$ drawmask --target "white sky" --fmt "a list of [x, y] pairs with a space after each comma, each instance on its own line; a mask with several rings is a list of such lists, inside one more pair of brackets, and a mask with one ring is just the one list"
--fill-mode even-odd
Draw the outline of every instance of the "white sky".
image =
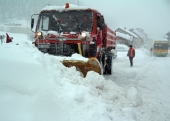
[[[126, 55], [128, 52], [118, 52], [118, 56], [114, 61], [113, 67], [114, 69], [112, 75], [101, 76], [94, 72], [89, 72], [86, 78], [82, 78], [79, 73], [74, 67], [70, 68], [64, 67], [61, 63], [59, 57], [53, 56], [39, 52], [36, 47], [34, 47], [24, 34], [17, 34], [9, 33], [9, 36], [14, 38], [12, 43], [0, 45], [0, 74], [1, 72], [0, 81], [0, 120], [3, 121], [168, 121], [170, 118], [170, 82], [169, 78], [170, 68], [170, 56], [166, 57], [156, 57], [150, 56], [147, 50], [143, 48], [136, 49], [136, 55], [134, 59], [134, 67], [130, 67], [129, 61]], [[0, 31], [0, 35], [4, 34], [6, 33]]]
[[108, 0], [87, 0], [82, 3], [92, 8], [94, 8], [101, 12], [105, 17], [105, 19], [108, 24], [112, 29], [116, 29], [120, 26], [122, 27], [126, 27], [127, 29], [134, 28], [142, 28], [147, 33], [150, 38], [156, 39], [160, 39], [164, 38], [164, 35], [168, 33], [170, 30], [170, 1], [168, 0], [112, 0], [114, 1]]

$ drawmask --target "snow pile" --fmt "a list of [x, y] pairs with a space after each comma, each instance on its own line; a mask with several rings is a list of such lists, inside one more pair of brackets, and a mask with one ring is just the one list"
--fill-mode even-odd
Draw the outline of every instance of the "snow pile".
[[131, 99], [131, 101], [134, 107], [135, 106], [136, 107], [142, 105], [142, 99], [140, 95], [139, 94], [138, 90], [136, 88], [132, 87], [128, 90], [127, 97], [130, 101]]
[[124, 114], [127, 120], [128, 121], [136, 121], [136, 116], [134, 112], [131, 108], [123, 108], [122, 111]]
[[[21, 34], [15, 34], [9, 33], [9, 35], [13, 37], [13, 42], [8, 44], [3, 43], [0, 48], [0, 70], [1, 74], [0, 81], [1, 79], [0, 88], [0, 114], [1, 112], [0, 120], [9, 121], [19, 121], [17, 120], [28, 121], [57, 121], [78, 121], [82, 120], [87, 121], [137, 121], [166, 120], [170, 119], [170, 109], [169, 105], [170, 101], [168, 90], [170, 85], [168, 79], [161, 70], [165, 70], [167, 76], [170, 72], [169, 67], [169, 58], [160, 58], [150, 57], [141, 50], [136, 50], [137, 54], [134, 60], [134, 68], [129, 67], [129, 61], [126, 55], [127, 52], [118, 53], [118, 57], [115, 59], [113, 75], [104, 76], [92, 71], [88, 72], [86, 78], [83, 78], [80, 73], [75, 67], [67, 68], [60, 62], [64, 57], [60, 57], [42, 53], [33, 45], [27, 39], [25, 35]], [[76, 54], [72, 57], [78, 59], [80, 55]], [[6, 34], [1, 32], [0, 32], [0, 34]], [[167, 64], [162, 64], [163, 62]]]

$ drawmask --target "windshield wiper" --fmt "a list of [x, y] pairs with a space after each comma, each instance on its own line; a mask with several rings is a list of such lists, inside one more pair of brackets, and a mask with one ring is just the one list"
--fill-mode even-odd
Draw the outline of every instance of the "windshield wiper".
[[62, 30], [60, 22], [58, 20], [54, 14], [53, 17], [57, 23], [57, 24], [59, 27], [59, 33], [63, 32], [63, 30]]

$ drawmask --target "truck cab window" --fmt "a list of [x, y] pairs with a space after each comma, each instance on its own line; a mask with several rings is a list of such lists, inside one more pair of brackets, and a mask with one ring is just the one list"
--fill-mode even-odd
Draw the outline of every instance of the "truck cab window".
[[40, 21], [40, 23], [38, 29], [40, 32], [42, 30], [47, 31], [49, 28], [49, 17], [45, 16], [41, 16]]
[[102, 16], [97, 16], [97, 26], [102, 29], [103, 29], [105, 24], [104, 19]]

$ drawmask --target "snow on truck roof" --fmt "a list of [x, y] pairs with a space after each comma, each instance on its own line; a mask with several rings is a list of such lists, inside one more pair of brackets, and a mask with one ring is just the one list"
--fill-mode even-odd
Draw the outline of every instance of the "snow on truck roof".
[[[47, 5], [46, 7], [42, 9], [42, 11], [48, 10], [47, 11], [56, 10], [56, 11], [64, 11], [64, 10], [76, 10], [76, 9], [90, 9], [89, 7], [86, 6], [78, 6], [73, 4], [67, 4], [63, 6], [50, 6], [50, 5]], [[68, 6], [67, 5], [68, 5]], [[67, 6], [67, 7], [66, 7]]]
[[156, 40], [153, 42], [166, 42], [167, 44], [168, 40], [167, 39], [163, 39], [161, 40]]

